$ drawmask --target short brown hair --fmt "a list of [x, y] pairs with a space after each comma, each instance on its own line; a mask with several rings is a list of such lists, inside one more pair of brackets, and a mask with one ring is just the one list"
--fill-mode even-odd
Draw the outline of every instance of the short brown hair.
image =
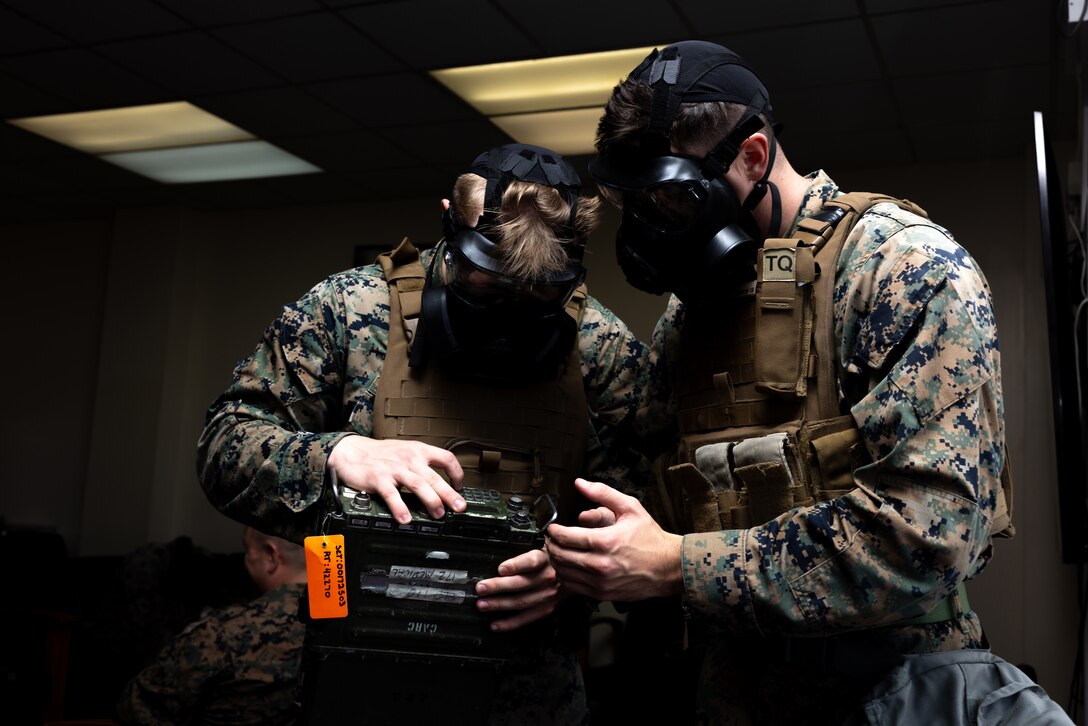
[[[497, 223], [494, 232], [498, 238], [497, 248], [506, 274], [523, 279], [540, 279], [566, 268], [569, 259], [584, 246], [599, 222], [599, 197], [579, 197], [573, 230], [569, 229], [570, 207], [557, 190], [545, 185], [515, 180], [505, 190], [498, 210], [489, 210], [497, 213]], [[482, 213], [487, 180], [470, 172], [457, 178], [453, 192], [453, 201], [458, 223], [465, 226], [474, 226]]]
[[[614, 88], [597, 128], [596, 147], [603, 154], [614, 144], [634, 144], [648, 126], [653, 102], [653, 89], [644, 82], [624, 80]], [[719, 101], [698, 103], [681, 103], [669, 132], [669, 140], [676, 148], [713, 147], [738, 125], [748, 110], [741, 104]], [[759, 131], [774, 139], [774, 131], [764, 115], [759, 114], [765, 125]]]

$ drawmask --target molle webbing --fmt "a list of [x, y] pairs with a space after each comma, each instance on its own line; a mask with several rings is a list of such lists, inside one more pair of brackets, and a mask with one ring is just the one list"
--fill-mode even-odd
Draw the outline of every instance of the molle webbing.
[[[410, 343], [425, 281], [425, 272], [414, 247], [405, 239], [395, 250], [379, 257], [390, 288], [390, 326], [386, 358], [377, 385], [373, 415], [373, 437], [420, 441], [454, 452], [464, 471], [464, 485], [496, 489], [506, 494], [556, 494], [561, 516], [570, 519], [574, 478], [582, 473], [587, 437], [588, 416], [577, 341], [561, 369], [558, 379], [517, 387], [498, 387], [484, 383], [447, 379], [437, 365], [427, 366], [423, 373], [408, 366]], [[588, 297], [583, 285], [566, 308], [568, 313], [579, 322]]]

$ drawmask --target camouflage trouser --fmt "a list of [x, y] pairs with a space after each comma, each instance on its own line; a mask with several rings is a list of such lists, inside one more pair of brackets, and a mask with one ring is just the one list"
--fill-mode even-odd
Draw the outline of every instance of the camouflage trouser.
[[530, 724], [551, 724], [557, 726], [576, 726], [589, 723], [585, 688], [576, 655], [558, 646], [550, 645], [538, 648], [526, 649], [504, 666], [495, 700], [488, 722], [489, 726], [526, 726]]
[[981, 629], [977, 617], [971, 612], [958, 619], [926, 625], [873, 629], [825, 639], [744, 638], [704, 635], [706, 648], [697, 700], [697, 724], [738, 726], [787, 723], [793, 726], [841, 724], [848, 716], [858, 710], [868, 692], [900, 662], [897, 654], [956, 650], [983, 647]]

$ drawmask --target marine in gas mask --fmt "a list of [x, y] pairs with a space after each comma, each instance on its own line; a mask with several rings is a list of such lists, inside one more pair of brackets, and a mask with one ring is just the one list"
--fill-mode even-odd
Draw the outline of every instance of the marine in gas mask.
[[[1010, 690], [988, 665], [974, 669], [976, 651], [986, 647], [978, 615], [970, 609], [965, 582], [983, 572], [993, 551], [992, 539], [1012, 534], [999, 353], [989, 286], [972, 257], [916, 204], [884, 195], [841, 191], [823, 171], [800, 174], [781, 151], [766, 87], [738, 55], [713, 43], [685, 40], [653, 53], [614, 89], [599, 126], [593, 176], [624, 212], [616, 250], [631, 283], [645, 290], [674, 293], [654, 333], [649, 355], [651, 377], [638, 417], [670, 514], [664, 528], [635, 500], [599, 483], [578, 482], [579, 491], [599, 506], [580, 515], [580, 527], [550, 526], [547, 550], [565, 588], [600, 599], [637, 600], [659, 596], [681, 596], [688, 654], [700, 669], [691, 720], [702, 723], [842, 723], [877, 713], [910, 713], [902, 722], [960, 722], [953, 704], [982, 703], [991, 689]], [[948, 699], [913, 699], [903, 711], [876, 684], [884, 676], [887, 684], [950, 689]], [[963, 669], [926, 669], [931, 663], [962, 663]]]
[[[688, 56], [698, 52], [698, 62], [680, 63], [680, 43], [652, 54], [628, 76], [628, 83], [617, 87], [617, 95], [653, 94], [644, 101], [651, 111], [639, 134], [610, 140], [608, 125], [602, 125], [600, 145], [608, 150], [591, 161], [589, 167], [604, 196], [624, 212], [616, 244], [618, 261], [632, 286], [656, 294], [671, 292], [688, 304], [719, 298], [754, 278], [755, 253], [764, 237], [777, 235], [782, 223], [782, 199], [778, 185], [771, 177], [779, 150], [775, 135], [777, 131], [767, 90], [742, 58], [725, 49], [692, 41], [685, 44]], [[732, 130], [713, 145], [706, 142], [708, 128], [727, 127]], [[765, 200], [766, 222], [760, 223], [753, 212]], [[638, 104], [639, 99], [625, 99], [613, 106]]]
[[[643, 383], [645, 348], [622, 322], [586, 292], [582, 252], [597, 223], [598, 199], [579, 196], [579, 176], [559, 154], [537, 147], [511, 143], [483, 153], [456, 182], [445, 217], [445, 238], [435, 247], [419, 250], [407, 238], [373, 264], [331, 275], [281, 312], [251, 356], [237, 367], [232, 384], [211, 406], [197, 456], [201, 482], [211, 502], [228, 515], [273, 534], [296, 540], [320, 531], [324, 514], [334, 505], [331, 471], [341, 485], [381, 498], [398, 523], [410, 523], [409, 493], [435, 518], [467, 508], [462, 487], [491, 489], [532, 500], [545, 493], [555, 498], [561, 516], [575, 517], [574, 478], [581, 475], [623, 486], [638, 462], [627, 436]], [[561, 637], [547, 637], [511, 654], [491, 709], [491, 723], [583, 723], [587, 706], [576, 653]], [[475, 583], [476, 607], [492, 616], [495, 631], [523, 630], [530, 624], [548, 634], [565, 630], [556, 624], [559, 610], [576, 604], [559, 588], [546, 551], [535, 548], [498, 565], [499, 575]]]
[[[412, 348], [411, 367], [422, 369], [433, 362], [452, 377], [518, 385], [553, 377], [570, 351], [577, 331], [577, 321], [565, 308], [586, 276], [582, 263], [588, 223], [596, 214], [578, 214], [580, 181], [575, 170], [554, 153], [539, 147], [515, 145], [481, 155], [455, 188], [454, 201], [444, 209], [444, 239], [429, 268], [418, 329]], [[525, 214], [550, 217], [548, 225], [526, 224]], [[595, 208], [596, 200], [586, 202]]]

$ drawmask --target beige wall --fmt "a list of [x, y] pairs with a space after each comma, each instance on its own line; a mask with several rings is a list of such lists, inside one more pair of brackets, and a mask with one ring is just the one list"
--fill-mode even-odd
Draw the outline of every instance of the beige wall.
[[[184, 533], [210, 549], [238, 550], [241, 529], [209, 507], [195, 479], [193, 450], [207, 404], [227, 385], [234, 362], [247, 355], [281, 305], [293, 301], [326, 274], [352, 266], [354, 245], [393, 244], [406, 233], [418, 241], [434, 239], [440, 228], [434, 199], [259, 211], [210, 212], [179, 209], [123, 210], [111, 224], [93, 223], [0, 227], [5, 249], [23, 249], [27, 263], [2, 267], [9, 322], [7, 415], [3, 443], [8, 480], [0, 490], [0, 514], [12, 523], [50, 525], [60, 530], [76, 554], [122, 554], [149, 540], [163, 541]], [[1016, 663], [1033, 663], [1050, 695], [1064, 703], [1072, 666], [1076, 633], [1074, 568], [1060, 563], [1038, 234], [1029, 164], [1018, 159], [994, 162], [832, 173], [844, 188], [877, 190], [910, 197], [951, 230], [980, 262], [993, 288], [1002, 347], [1008, 430], [1017, 484], [1016, 540], [997, 542], [994, 562], [969, 588], [996, 652]], [[646, 339], [665, 301], [628, 288], [614, 263], [612, 239], [617, 221], [611, 212], [588, 257], [591, 290]]]

